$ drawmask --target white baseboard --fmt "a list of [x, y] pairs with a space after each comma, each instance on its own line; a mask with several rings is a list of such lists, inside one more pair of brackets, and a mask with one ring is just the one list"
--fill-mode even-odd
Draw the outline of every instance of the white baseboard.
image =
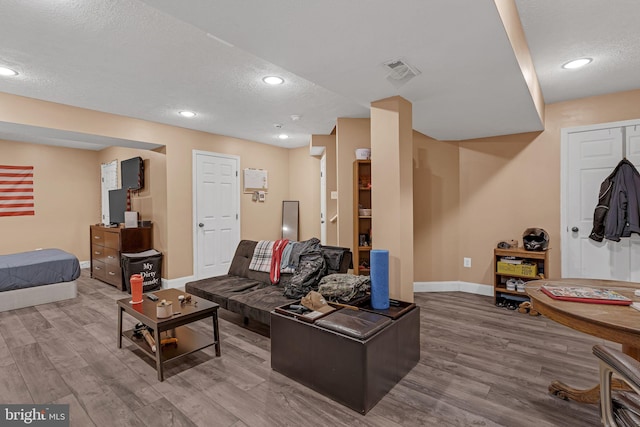
[[445, 282], [414, 282], [414, 292], [463, 292], [488, 296], [494, 296], [493, 286], [468, 282], [458, 281], [447, 281]]
[[193, 275], [174, 279], [162, 279], [162, 289], [176, 288], [184, 290], [185, 284], [196, 279]]
[[[185, 284], [191, 281], [195, 280], [194, 276], [189, 276], [173, 279], [167, 279], [161, 278], [161, 288], [163, 289], [176, 288], [184, 290]], [[90, 261], [80, 261], [80, 269], [90, 268]]]

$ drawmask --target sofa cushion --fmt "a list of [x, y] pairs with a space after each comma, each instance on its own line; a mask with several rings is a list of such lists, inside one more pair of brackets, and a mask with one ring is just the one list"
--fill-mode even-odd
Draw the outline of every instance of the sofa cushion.
[[345, 248], [331, 247], [324, 246], [321, 248], [321, 252], [325, 260], [327, 266], [327, 270], [332, 273], [340, 272], [343, 257], [345, 253]]
[[249, 267], [257, 242], [248, 240], [241, 240], [239, 243], [231, 263], [228, 274], [246, 278], [249, 278]]
[[352, 266], [352, 253], [349, 248], [333, 246], [322, 246], [321, 251], [327, 263], [327, 274], [341, 273], [342, 274], [346, 273]]
[[232, 296], [252, 291], [265, 284], [249, 279], [232, 275], [223, 275], [187, 283], [185, 286], [185, 291], [196, 296], [212, 301], [220, 305], [220, 307], [227, 309], [228, 303], [228, 299]]
[[[279, 306], [296, 301], [283, 296], [284, 288], [291, 280], [294, 274], [288, 273], [281, 274], [279, 285], [271, 285], [270, 273], [248, 270], [258, 241], [242, 240], [238, 245], [227, 275], [204, 279], [187, 283], [185, 287], [186, 292], [209, 300], [217, 303], [223, 308], [242, 315], [253, 320], [268, 324], [270, 323], [270, 312]], [[346, 273], [352, 263], [352, 254], [349, 248], [344, 248], [329, 246], [321, 246], [320, 249], [326, 262], [330, 265], [328, 273]], [[334, 272], [335, 266], [339, 266], [339, 270]]]
[[357, 310], [346, 309], [342, 309], [324, 317], [316, 322], [317, 326], [331, 330], [359, 339], [364, 340], [392, 323], [390, 318], [374, 313]]
[[246, 317], [266, 324], [270, 324], [270, 312], [277, 307], [294, 302], [299, 300], [286, 298], [283, 294], [283, 288], [280, 286], [268, 285], [261, 288], [256, 289], [249, 292], [237, 295], [231, 296], [228, 301], [228, 310], [238, 313]]

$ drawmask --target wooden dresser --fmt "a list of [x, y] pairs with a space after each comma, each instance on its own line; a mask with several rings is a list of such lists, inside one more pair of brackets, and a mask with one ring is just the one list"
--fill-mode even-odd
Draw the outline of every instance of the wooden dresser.
[[126, 228], [110, 228], [99, 225], [91, 225], [90, 230], [91, 258], [91, 277], [103, 281], [116, 287], [120, 290], [124, 290], [121, 263], [121, 254], [138, 252], [152, 249], [152, 227]]

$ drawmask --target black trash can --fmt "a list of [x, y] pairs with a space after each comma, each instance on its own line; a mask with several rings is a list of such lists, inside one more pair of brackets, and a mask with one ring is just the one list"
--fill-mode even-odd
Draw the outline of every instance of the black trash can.
[[161, 288], [162, 253], [154, 249], [136, 253], [123, 253], [121, 256], [121, 264], [123, 275], [123, 279], [124, 287], [128, 293], [131, 293], [130, 277], [134, 274], [140, 274], [143, 279], [143, 292], [153, 291]]

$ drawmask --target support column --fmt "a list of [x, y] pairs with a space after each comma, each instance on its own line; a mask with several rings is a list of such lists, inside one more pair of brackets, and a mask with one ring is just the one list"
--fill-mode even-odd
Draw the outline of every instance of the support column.
[[413, 302], [414, 265], [413, 258], [413, 168], [412, 151], [413, 147], [412, 106], [410, 102], [398, 96], [372, 102], [371, 107], [372, 217], [372, 239], [374, 249], [389, 249], [389, 289], [391, 298]]

